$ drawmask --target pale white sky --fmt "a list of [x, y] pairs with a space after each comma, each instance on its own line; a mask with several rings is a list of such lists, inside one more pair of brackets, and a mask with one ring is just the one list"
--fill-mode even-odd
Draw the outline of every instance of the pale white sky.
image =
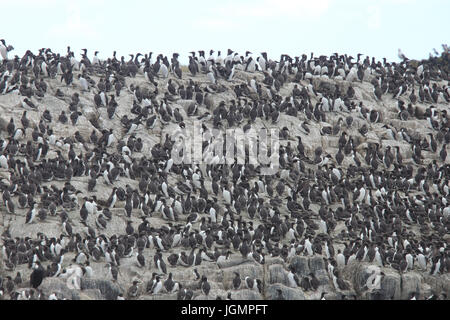
[[363, 0], [244, 0], [138, 1], [74, 0], [70, 1], [52, 0], [2, 0], [0, 36], [16, 48], [9, 56], [21, 55], [28, 49], [34, 52], [43, 47], [49, 47], [55, 52], [65, 53], [67, 45], [71, 46], [78, 58], [82, 48], [87, 48], [89, 58], [98, 49], [100, 58], [111, 57], [114, 50], [128, 59], [128, 54], [137, 52], [146, 53], [151, 52], [170, 55], [174, 52], [179, 52], [182, 63], [186, 63], [190, 51], [195, 50], [221, 50], [224, 55], [229, 47], [243, 55], [247, 49], [255, 54], [266, 51], [270, 58], [278, 60], [279, 56], [284, 53], [294, 56], [312, 52], [316, 55], [338, 53], [355, 55], [360, 53], [380, 59], [384, 57], [392, 61], [398, 61], [397, 52], [399, 47], [409, 59], [426, 59], [433, 48], [441, 52], [441, 43], [449, 43], [450, 18], [450, 0]]

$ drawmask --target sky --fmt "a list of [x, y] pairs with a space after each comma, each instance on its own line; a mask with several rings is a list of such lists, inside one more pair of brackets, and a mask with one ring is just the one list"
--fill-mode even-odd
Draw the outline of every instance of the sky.
[[279, 60], [280, 54], [288, 54], [292, 57], [313, 52], [315, 56], [337, 53], [353, 55], [360, 53], [381, 60], [384, 56], [390, 61], [399, 61], [398, 48], [410, 59], [426, 59], [434, 48], [441, 54], [443, 43], [449, 44], [450, 20], [450, 0], [293, 0], [190, 0], [186, 1], [84, 0], [2, 0], [0, 18], [0, 37], [16, 49], [9, 53], [10, 58], [16, 55], [22, 56], [28, 48], [35, 53], [41, 48], [51, 48], [53, 52], [66, 54], [68, 44], [79, 59], [82, 47], [88, 49], [88, 56], [92, 59], [94, 51], [98, 50], [100, 59], [107, 59], [115, 49], [118, 57], [123, 55], [127, 61], [130, 54], [154, 52], [154, 56], [160, 53], [171, 56], [173, 52], [179, 52], [181, 63], [187, 63], [190, 51], [204, 50], [208, 58], [210, 49], [221, 50], [224, 57], [228, 48], [243, 55], [248, 50], [257, 56], [264, 50], [272, 60]]

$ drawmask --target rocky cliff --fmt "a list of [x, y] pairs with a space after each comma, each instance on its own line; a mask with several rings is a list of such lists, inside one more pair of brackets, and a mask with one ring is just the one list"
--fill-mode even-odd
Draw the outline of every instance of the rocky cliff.
[[[3, 248], [0, 273], [4, 298], [30, 298], [29, 279], [36, 258], [49, 273], [38, 288], [41, 299], [55, 294], [58, 299], [116, 299], [120, 295], [130, 299], [177, 299], [179, 291], [169, 293], [164, 286], [156, 295], [148, 285], [156, 272], [164, 283], [170, 273], [183, 289], [192, 290], [193, 299], [226, 298], [230, 292], [232, 299], [297, 299], [422, 299], [448, 296], [450, 288], [448, 247], [449, 227], [448, 157], [442, 160], [440, 151], [448, 148], [448, 80], [429, 66], [427, 79], [418, 70], [418, 63], [405, 62], [388, 66], [371, 67], [361, 63], [354, 68], [342, 68], [344, 77], [313, 68], [282, 67], [276, 62], [272, 72], [245, 71], [245, 64], [236, 64], [232, 81], [216, 75], [216, 83], [212, 83], [208, 70], [193, 75], [184, 67], [181, 79], [170, 71], [167, 78], [156, 71], [151, 83], [141, 64], [133, 68], [123, 63], [116, 68], [72, 62], [73, 82], [66, 85], [57, 69], [48, 75], [36, 58], [26, 73], [13, 66], [9, 76], [10, 86], [0, 96], [2, 153], [5, 158], [0, 169], [3, 198], [0, 220]], [[233, 178], [233, 167], [199, 165], [203, 188], [194, 187], [195, 165], [168, 165], [172, 134], [181, 127], [175, 109], [187, 129], [200, 120], [206, 128], [228, 129], [231, 104], [237, 105], [233, 127], [243, 127], [248, 119], [254, 128], [278, 128], [280, 132], [280, 168], [274, 176], [260, 176], [258, 166], [244, 166], [237, 179]], [[196, 254], [201, 255], [200, 249], [217, 254], [212, 260], [186, 266], [171, 266], [168, 257], [184, 251], [188, 257], [193, 247]], [[203, 199], [205, 189], [209, 197], [204, 211], [185, 210], [186, 198]], [[426, 83], [430, 89], [436, 86], [437, 99], [415, 97]], [[125, 196], [111, 207], [107, 204], [114, 187], [124, 190]], [[183, 209], [171, 220], [156, 203], [175, 210], [177, 200]], [[98, 209], [83, 219], [80, 214], [86, 201], [96, 203]], [[205, 296], [194, 270], [206, 278], [212, 290]], [[92, 139], [92, 133], [107, 139], [111, 128], [115, 140], [110, 144]], [[379, 99], [374, 93], [374, 88], [386, 81], [390, 85]], [[188, 99], [179, 90], [190, 86], [200, 94]], [[7, 289], [8, 275], [13, 281], [19, 271], [23, 282], [17, 281], [10, 293]], [[31, 196], [37, 204], [37, 214], [31, 223], [26, 223], [32, 210]], [[15, 73], [19, 73], [24, 89], [10, 85]], [[106, 91], [108, 104], [97, 103], [95, 95]], [[159, 253], [168, 268], [164, 274], [157, 264]], [[57, 244], [64, 248], [63, 259], [51, 247]], [[231, 203], [227, 206], [223, 190], [231, 190]], [[236, 271], [241, 281], [239, 289], [232, 286]], [[127, 207], [134, 194], [138, 195], [130, 214]], [[145, 266], [140, 266], [136, 256], [139, 251], [145, 259]], [[173, 245], [175, 234], [189, 240]], [[261, 280], [259, 285], [247, 286], [248, 278]], [[207, 246], [205, 229], [212, 235], [212, 245]], [[117, 281], [111, 275], [110, 264], [118, 270]], [[68, 118], [66, 124], [59, 120], [62, 110]], [[86, 255], [85, 261], [75, 261], [81, 251]], [[25, 129], [22, 120], [24, 111], [29, 122]], [[96, 186], [88, 192], [88, 184], [94, 178]], [[117, 176], [112, 180], [112, 167], [119, 168]], [[8, 72], [8, 64], [4, 60], [1, 73]], [[216, 211], [216, 222], [211, 220], [211, 207]], [[428, 261], [424, 269], [419, 262], [422, 256]], [[89, 83], [85, 91], [79, 74]], [[8, 133], [10, 118], [16, 127]], [[41, 80], [47, 85], [45, 91], [38, 86]], [[116, 82], [122, 87], [118, 95], [115, 89]], [[144, 218], [150, 223], [140, 230]], [[111, 216], [100, 213], [108, 207]], [[8, 209], [8, 201], [13, 202], [14, 210]], [[299, 136], [305, 150], [298, 148]], [[23, 101], [28, 96], [34, 107]], [[86, 272], [87, 260], [93, 273]], [[318, 58], [313, 65], [325, 65]], [[437, 145], [434, 151], [429, 133]], [[47, 61], [48, 69], [57, 64]], [[134, 230], [126, 231], [129, 221]], [[113, 250], [117, 259], [108, 258]], [[246, 242], [248, 252], [241, 248]]]

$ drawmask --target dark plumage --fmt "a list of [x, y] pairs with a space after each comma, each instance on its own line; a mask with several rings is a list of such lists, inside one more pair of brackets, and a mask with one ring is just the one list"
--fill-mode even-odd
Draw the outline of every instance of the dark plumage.
[[38, 262], [37, 260], [36, 265], [30, 276], [30, 284], [32, 288], [37, 289], [40, 285], [42, 282], [44, 278], [44, 270], [39, 261]]

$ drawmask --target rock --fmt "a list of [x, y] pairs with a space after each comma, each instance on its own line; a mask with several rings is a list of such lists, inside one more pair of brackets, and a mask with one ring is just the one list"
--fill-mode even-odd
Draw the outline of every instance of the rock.
[[7, 129], [7, 126], [9, 122], [9, 120], [7, 121], [2, 117], [0, 117], [0, 132], [4, 132], [5, 131], [6, 133]]
[[193, 300], [216, 300], [219, 295], [222, 299], [225, 299], [227, 295], [227, 291], [218, 289], [215, 289], [211, 288], [211, 290], [207, 296], [201, 293], [195, 297], [195, 294]]
[[80, 300], [105, 300], [100, 290], [98, 289], [85, 289], [87, 290], [80, 291]]
[[284, 260], [280, 257], [267, 257], [266, 256], [264, 265], [266, 268], [274, 264], [278, 264], [284, 266], [285, 266], [285, 264]]
[[269, 286], [268, 286], [265, 292], [266, 297], [270, 300], [274, 299], [278, 296], [277, 289], [281, 289], [283, 297], [287, 300], [305, 300], [305, 296], [303, 292], [300, 288], [292, 288], [285, 286], [281, 284], [273, 284]]
[[16, 235], [19, 237], [31, 237], [35, 238], [39, 232], [42, 232], [42, 229], [45, 228], [46, 234], [49, 237], [58, 237], [61, 233], [61, 226], [57, 224], [53, 223], [47, 219], [47, 220], [36, 222], [29, 224], [25, 224], [25, 216], [21, 217], [16, 217], [16, 219], [21, 221], [24, 223], [16, 224], [11, 224], [10, 231], [11, 233]]
[[448, 273], [443, 275], [433, 276], [428, 274], [428, 273], [423, 276], [423, 278], [424, 282], [428, 285], [430, 286], [431, 291], [438, 295], [442, 293], [443, 292], [447, 294], [447, 297], [450, 297], [450, 276]]
[[325, 263], [323, 259], [323, 256], [314, 256], [310, 258], [309, 259], [309, 266], [310, 272], [312, 272], [314, 273], [320, 270], [324, 270], [325, 268]]
[[99, 279], [83, 279], [82, 277], [81, 282], [81, 290], [90, 289], [98, 289], [106, 300], [116, 300], [118, 295], [123, 292], [118, 286], [111, 281]]
[[251, 262], [252, 260], [245, 258], [240, 257], [236, 258], [230, 258], [222, 262], [218, 262], [217, 264], [219, 267], [220, 268], [227, 268], [235, 266], [240, 265], [247, 262]]
[[400, 287], [401, 278], [399, 274], [397, 273], [389, 272], [385, 272], [385, 276], [381, 279], [380, 289], [380, 293], [383, 298], [383, 299], [387, 299], [389, 300], [392, 298], [396, 300], [400, 299], [401, 295], [401, 285]]
[[375, 270], [378, 275], [381, 271], [379, 267], [374, 265], [369, 265], [365, 263], [354, 263], [345, 267], [343, 274], [349, 279], [357, 293], [360, 294], [368, 289], [366, 284], [369, 277]]
[[48, 277], [44, 278], [39, 288], [47, 298], [51, 293], [55, 293], [59, 298], [71, 300], [80, 300], [80, 295], [78, 290], [70, 289], [66, 284], [65, 279], [61, 279]]
[[432, 295], [433, 291], [431, 290], [431, 286], [424, 282], [422, 282], [421, 287], [421, 297], [422, 299], [426, 299], [428, 297]]
[[[323, 290], [328, 293], [323, 297], [327, 300], [341, 300], [342, 296], [340, 293], [326, 290]], [[317, 300], [321, 297], [320, 296], [316, 298]]]
[[232, 299], [237, 300], [262, 300], [263, 298], [260, 293], [255, 291], [256, 290], [243, 289], [241, 289], [237, 291], [231, 291], [231, 295]]
[[[200, 276], [205, 275], [209, 281], [216, 282], [223, 282], [223, 271], [218, 268], [212, 263], [208, 263], [204, 262], [200, 265], [195, 267], [200, 275]], [[175, 280], [183, 283], [188, 282], [198, 282], [194, 280], [193, 269], [187, 269], [182, 267], [171, 271]], [[185, 271], [190, 270], [187, 272]]]
[[257, 81], [260, 82], [264, 79], [264, 76], [259, 72], [248, 72], [241, 70], [236, 69], [234, 76], [234, 79], [237, 79], [246, 81], [248, 84], [252, 78], [253, 80], [253, 77], [256, 77]]
[[369, 95], [364, 92], [362, 92], [361, 95], [363, 99], [363, 100], [367, 101], [371, 101], [373, 100], [372, 96]]
[[401, 299], [404, 300], [408, 299], [410, 297], [411, 293], [417, 292], [417, 293], [421, 294], [421, 286], [422, 278], [418, 273], [414, 272], [409, 272], [404, 274], [403, 273], [401, 280], [402, 280], [402, 284]]
[[145, 294], [138, 297], [137, 300], [177, 300], [177, 293], [174, 293], [170, 294], [165, 294], [149, 295]]
[[330, 282], [328, 273], [326, 270], [322, 269], [321, 270], [317, 270], [315, 273], [316, 278], [319, 280], [320, 285], [329, 285]]
[[269, 282], [270, 284], [279, 283], [286, 285], [288, 284], [287, 273], [283, 267], [283, 266], [278, 264], [274, 264], [274, 265], [269, 266]]
[[330, 96], [334, 95], [335, 89], [335, 85], [334, 81], [322, 79], [318, 78], [314, 78], [313, 82], [314, 84], [314, 86], [318, 86], [318, 87], [317, 91], [325, 94], [329, 96]]
[[309, 274], [310, 272], [310, 270], [308, 260], [306, 257], [298, 256], [294, 256], [291, 260], [290, 264], [289, 266], [294, 268], [295, 272], [300, 276], [305, 276]]

